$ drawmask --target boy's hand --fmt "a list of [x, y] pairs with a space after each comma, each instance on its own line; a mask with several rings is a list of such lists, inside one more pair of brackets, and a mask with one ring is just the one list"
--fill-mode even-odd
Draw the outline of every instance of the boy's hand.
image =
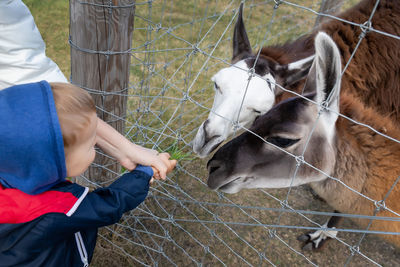
[[174, 160], [169, 160], [170, 156], [169, 153], [159, 153], [157, 156], [157, 160], [154, 161], [158, 163], [157, 164], [156, 166], [155, 164], [151, 166], [153, 170], [154, 174], [152, 180], [151, 178], [150, 183], [151, 183], [156, 179], [166, 180], [166, 175], [172, 171], [175, 167], [178, 161]]

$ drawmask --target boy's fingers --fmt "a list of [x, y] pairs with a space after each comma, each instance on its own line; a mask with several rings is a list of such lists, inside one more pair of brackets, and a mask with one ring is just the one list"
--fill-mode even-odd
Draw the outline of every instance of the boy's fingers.
[[165, 164], [167, 168], [166, 173], [168, 173], [172, 171], [175, 167], [177, 163], [177, 161], [175, 160], [169, 160], [170, 156], [169, 153], [162, 153], [161, 152], [160, 157]]
[[155, 178], [165, 180], [166, 178], [167, 173], [171, 172], [174, 168], [176, 166], [177, 162], [176, 160], [169, 160], [170, 156], [170, 154], [166, 152], [162, 152], [164, 153], [159, 153], [158, 156], [159, 160], [154, 163], [154, 166], [157, 171], [158, 177], [155, 176]]
[[161, 161], [162, 162], [157, 162], [155, 165], [155, 167], [158, 171], [158, 173], [161, 179], [165, 180], [166, 179], [167, 167], [166, 165], [165, 167], [165, 163]]
[[152, 184], [154, 182], [154, 178], [151, 178], [149, 182], [149, 184]]
[[160, 179], [160, 175], [158, 169], [157, 169], [154, 167], [152, 167], [153, 173], [153, 178], [158, 179]]
[[154, 177], [156, 179], [160, 179], [161, 177], [158, 171], [154, 172], [153, 178]]

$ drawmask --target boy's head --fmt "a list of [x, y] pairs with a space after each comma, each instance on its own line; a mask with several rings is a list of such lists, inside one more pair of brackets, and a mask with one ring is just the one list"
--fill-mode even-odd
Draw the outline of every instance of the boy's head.
[[56, 108], [63, 139], [67, 176], [76, 176], [81, 174], [89, 167], [90, 163], [94, 161], [95, 153], [94, 146], [96, 142], [96, 138], [97, 118], [95, 106], [92, 97], [84, 90], [71, 84], [65, 83], [50, 83]]

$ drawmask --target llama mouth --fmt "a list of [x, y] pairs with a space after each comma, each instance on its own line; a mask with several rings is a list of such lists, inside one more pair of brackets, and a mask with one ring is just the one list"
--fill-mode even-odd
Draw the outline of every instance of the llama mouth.
[[218, 188], [217, 189], [217, 190], [229, 193], [230, 192], [226, 192], [233, 187], [235, 182], [244, 177], [238, 177], [233, 180], [223, 185]]
[[215, 150], [223, 141], [222, 141], [220, 142], [219, 142], [213, 145], [209, 150], [208, 154]]
[[216, 135], [209, 139], [204, 141], [204, 142], [200, 147], [200, 145], [195, 143], [195, 144], [193, 147], [194, 151], [202, 158], [203, 158], [207, 156], [219, 146], [224, 140], [224, 138], [220, 135]]
[[216, 149], [221, 143], [222, 143], [223, 139], [221, 135], [216, 135], [211, 138], [205, 141], [202, 148], [200, 149], [201, 153], [202, 154], [206, 156]]

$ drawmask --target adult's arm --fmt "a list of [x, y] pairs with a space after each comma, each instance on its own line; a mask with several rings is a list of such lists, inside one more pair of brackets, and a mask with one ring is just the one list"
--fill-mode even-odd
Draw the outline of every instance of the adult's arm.
[[26, 5], [20, 0], [12, 1], [0, 1], [0, 24], [1, 28], [0, 35], [0, 90], [18, 84], [37, 82], [43, 80], [51, 82], [68, 82], [58, 66], [49, 58], [45, 55], [45, 44], [30, 12]]
[[139, 146], [131, 142], [109, 125], [100, 119], [98, 119], [97, 130], [97, 145], [106, 153], [114, 157], [128, 170], [133, 170], [137, 164], [154, 167], [157, 171], [154, 176], [157, 178], [165, 179], [167, 172], [171, 171], [176, 164], [176, 161], [169, 161], [169, 153], [163, 153], [159, 154], [157, 151]]

